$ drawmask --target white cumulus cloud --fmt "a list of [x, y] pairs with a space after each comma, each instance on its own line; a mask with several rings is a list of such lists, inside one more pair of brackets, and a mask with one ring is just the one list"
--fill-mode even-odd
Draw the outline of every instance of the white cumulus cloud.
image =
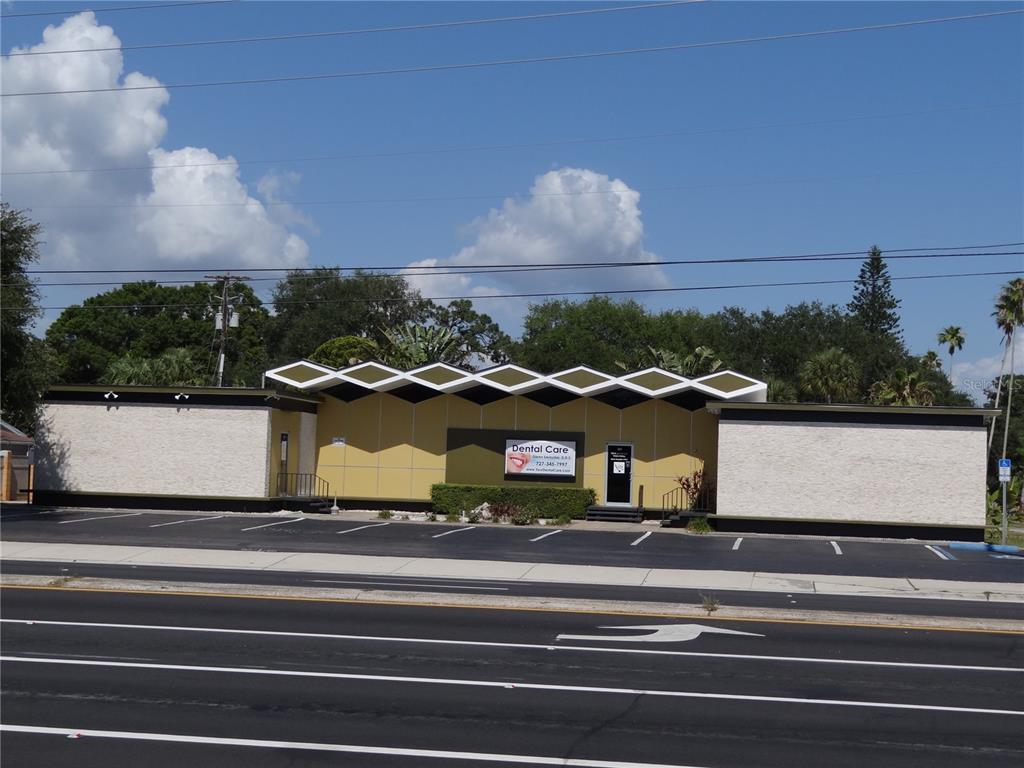
[[[985, 399], [984, 391], [1000, 373], [1009, 374], [1010, 370], [1009, 354], [1004, 364], [1002, 352], [995, 356], [985, 356], [972, 361], [954, 362], [952, 369], [952, 381], [957, 388], [971, 396], [980, 405]], [[1024, 333], [1018, 329], [1014, 344], [1014, 372], [1018, 375], [1024, 374]]]
[[[565, 167], [537, 176], [526, 199], [509, 199], [469, 225], [474, 240], [444, 261], [433, 259], [412, 263], [409, 268], [438, 265], [468, 268], [483, 265], [525, 264], [536, 266], [556, 265], [574, 262], [636, 262], [657, 260], [656, 256], [645, 249], [639, 193], [622, 181], [591, 170]], [[667, 287], [669, 282], [660, 266], [638, 268], [574, 270], [477, 275], [445, 275], [409, 276], [409, 282], [426, 296], [557, 291], [593, 291]], [[513, 305], [507, 303], [503, 310], [495, 310], [490, 313], [504, 316]]]
[[[111, 88], [120, 92], [13, 97], [5, 98], [0, 149], [5, 173], [4, 197], [14, 208], [25, 209], [44, 226], [43, 265], [52, 268], [85, 268], [129, 264], [134, 267], [225, 266], [238, 268], [274, 265], [301, 266], [307, 261], [308, 245], [289, 226], [305, 220], [287, 206], [268, 206], [248, 192], [235, 161], [204, 148], [163, 148], [168, 123], [162, 111], [170, 99], [167, 90], [119, 91], [127, 86], [160, 85], [158, 80], [138, 72], [125, 73], [120, 41], [110, 26], [99, 25], [93, 13], [84, 11], [44, 30], [42, 42], [27, 49], [14, 48], [12, 52], [111, 47], [116, 50], [80, 55], [3, 56], [2, 88], [5, 93]], [[133, 168], [119, 171], [22, 175], [25, 171], [86, 169]], [[267, 203], [278, 203], [279, 184], [270, 194], [260, 193]], [[162, 167], [197, 163], [202, 167]]]

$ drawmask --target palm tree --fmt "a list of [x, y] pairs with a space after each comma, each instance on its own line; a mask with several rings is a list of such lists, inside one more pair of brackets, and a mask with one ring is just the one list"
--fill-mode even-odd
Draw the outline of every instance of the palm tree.
[[[1007, 397], [1007, 408], [1001, 457], [1005, 458], [1008, 444], [1009, 424], [1012, 411], [1012, 401], [1014, 388], [1015, 370], [1014, 354], [1016, 329], [1024, 325], [1024, 278], [1016, 278], [1007, 283], [1002, 289], [996, 301], [994, 316], [998, 327], [1003, 331], [1005, 343], [1009, 349], [1010, 361], [1010, 380]], [[993, 435], [995, 425], [993, 419]]]
[[929, 384], [922, 379], [921, 372], [898, 370], [889, 379], [875, 382], [872, 386], [869, 395], [872, 402], [877, 405], [914, 406], [930, 406], [934, 404], [934, 393]]
[[442, 362], [458, 365], [463, 362], [465, 357], [460, 338], [453, 329], [433, 326], [419, 326], [409, 324], [396, 329], [384, 331], [385, 342], [381, 347], [382, 361], [397, 368], [410, 369], [431, 363]]
[[766, 381], [767, 387], [767, 400], [770, 402], [785, 402], [794, 403], [798, 401], [798, 395], [796, 387], [788, 381], [777, 377], [768, 377]]
[[838, 348], [832, 347], [819, 352], [804, 363], [800, 371], [800, 387], [813, 398], [823, 398], [830, 404], [835, 400], [851, 401], [856, 395], [859, 372], [856, 362], [848, 355]]
[[920, 357], [921, 364], [926, 370], [933, 371], [938, 371], [941, 367], [941, 362], [938, 353], [933, 350], [930, 350]]
[[948, 326], [938, 333], [937, 339], [940, 344], [946, 345], [950, 359], [948, 373], [951, 383], [953, 375], [953, 357], [954, 353], [961, 350], [965, 343], [965, 337], [960, 326]]
[[658, 348], [648, 345], [638, 350], [629, 361], [616, 361], [616, 366], [626, 372], [651, 367], [673, 372], [688, 377], [697, 377], [716, 372], [724, 365], [711, 347], [703, 345], [695, 348], [691, 353], [684, 356], [665, 348]]
[[722, 360], [717, 357], [713, 349], [708, 346], [702, 345], [696, 347], [693, 352], [683, 358], [681, 368], [676, 371], [683, 375], [691, 377], [701, 376], [713, 373], [723, 366]]

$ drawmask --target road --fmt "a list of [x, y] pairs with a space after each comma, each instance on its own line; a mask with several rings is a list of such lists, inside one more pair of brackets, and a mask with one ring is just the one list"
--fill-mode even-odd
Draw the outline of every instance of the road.
[[[334, 602], [8, 588], [1, 590], [3, 730], [0, 757], [5, 765], [104, 766], [144, 763], [151, 768], [191, 764], [226, 766], [381, 766], [518, 765], [763, 767], [803, 765], [856, 766], [1005, 766], [1024, 762], [1024, 632], [938, 631], [767, 621], [702, 620], [699, 627], [655, 617], [338, 603]], [[624, 635], [664, 637], [671, 642], [617, 641]]]
[[689, 536], [637, 526], [636, 531], [594, 531], [487, 525], [472, 526], [378, 521], [364, 522], [294, 516], [194, 515], [109, 511], [56, 511], [45, 514], [22, 513], [15, 509], [0, 516], [3, 539], [12, 541], [67, 542], [198, 548], [336, 553], [659, 568], [871, 576], [1021, 583], [1024, 579], [1024, 557], [950, 549], [918, 542], [883, 542], [743, 536]]

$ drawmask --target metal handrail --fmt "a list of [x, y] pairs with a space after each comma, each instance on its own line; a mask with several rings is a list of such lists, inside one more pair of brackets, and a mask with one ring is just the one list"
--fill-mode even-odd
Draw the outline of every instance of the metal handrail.
[[277, 496], [284, 496], [326, 498], [330, 497], [330, 486], [326, 480], [313, 473], [278, 473], [277, 480]]

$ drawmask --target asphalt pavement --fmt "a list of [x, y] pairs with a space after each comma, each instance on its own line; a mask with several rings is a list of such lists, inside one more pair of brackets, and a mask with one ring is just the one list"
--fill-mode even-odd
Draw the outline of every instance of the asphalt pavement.
[[739, 768], [750, 766], [1007, 766], [1024, 762], [1024, 633], [899, 629], [783, 621], [685, 621], [580, 613], [344, 604], [333, 602], [6, 588], [0, 591], [3, 714], [0, 759], [5, 765], [102, 766], [144, 763], [155, 768], [193, 764], [225, 766], [356, 766], [545, 765]]
[[817, 574], [1018, 583], [1024, 582], [1024, 557], [979, 551], [958, 550], [927, 543], [750, 536], [692, 536], [639, 525], [631, 531], [596, 531], [562, 528], [432, 524], [391, 521], [358, 521], [304, 516], [156, 513], [108, 510], [32, 512], [7, 509], [0, 519], [0, 533], [6, 541], [60, 542], [253, 551], [307, 552], [630, 567]]

